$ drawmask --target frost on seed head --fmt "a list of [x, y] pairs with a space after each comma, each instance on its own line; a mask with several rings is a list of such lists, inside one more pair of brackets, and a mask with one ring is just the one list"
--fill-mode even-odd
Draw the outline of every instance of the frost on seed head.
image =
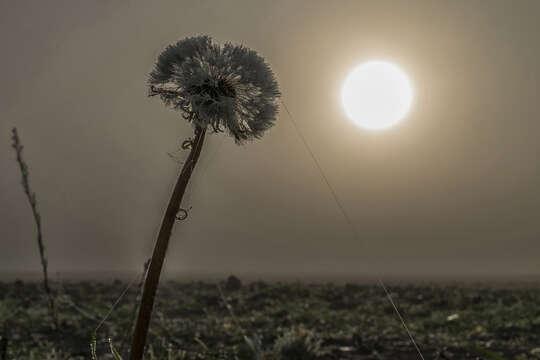
[[164, 103], [181, 112], [184, 118], [199, 127], [211, 126], [215, 132], [227, 131], [239, 143], [262, 137], [264, 131], [273, 126], [278, 112], [278, 101], [280, 93], [276, 79], [268, 64], [256, 52], [245, 47], [227, 43], [222, 46], [215, 44], [209, 36], [188, 37], [167, 47], [159, 56], [154, 68], [149, 77], [150, 96], [159, 96]]

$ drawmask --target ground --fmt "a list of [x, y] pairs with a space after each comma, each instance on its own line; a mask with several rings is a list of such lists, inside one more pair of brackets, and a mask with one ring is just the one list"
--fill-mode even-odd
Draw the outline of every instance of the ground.
[[[253, 348], [266, 359], [415, 359], [419, 358], [391, 304], [380, 285], [276, 283], [255, 282], [243, 285], [238, 281], [221, 282], [222, 296], [216, 283], [191, 282], [187, 283], [169, 281], [161, 283], [149, 336], [148, 359], [254, 359]], [[499, 286], [478, 285], [389, 284], [390, 293], [426, 359], [540, 359], [540, 286], [528, 284]], [[40, 282], [0, 282], [0, 359], [91, 359], [90, 344], [93, 332], [128, 284], [118, 280], [107, 282], [87, 281], [54, 283], [60, 327], [54, 330]], [[134, 283], [96, 333], [98, 359], [112, 359], [109, 341], [123, 355], [128, 348], [139, 288]]]

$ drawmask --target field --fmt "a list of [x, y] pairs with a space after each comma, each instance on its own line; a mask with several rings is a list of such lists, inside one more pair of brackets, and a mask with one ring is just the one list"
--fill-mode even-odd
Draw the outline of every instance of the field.
[[[220, 283], [221, 295], [217, 284], [198, 282], [184, 283], [169, 281], [162, 284], [159, 291], [149, 338], [148, 359], [252, 359], [256, 353], [267, 359], [417, 359], [419, 358], [383, 289], [377, 285], [348, 285], [254, 282], [243, 285], [234, 277]], [[418, 285], [390, 284], [391, 295], [402, 314], [426, 359], [540, 359], [540, 286], [528, 286]], [[90, 344], [93, 332], [126, 287], [126, 282], [93, 282], [87, 281], [54, 283], [60, 328], [53, 330], [40, 282], [0, 282], [0, 359], [91, 359]], [[139, 289], [135, 283], [127, 292], [97, 332], [97, 359], [112, 359], [110, 344], [123, 355], [127, 351]]]

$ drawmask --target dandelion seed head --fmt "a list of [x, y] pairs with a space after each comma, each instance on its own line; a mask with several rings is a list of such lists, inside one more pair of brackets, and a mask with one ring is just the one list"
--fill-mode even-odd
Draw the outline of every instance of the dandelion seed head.
[[228, 43], [221, 46], [213, 42], [209, 36], [188, 37], [167, 47], [159, 56], [149, 79], [150, 96], [158, 95], [165, 104], [181, 112], [185, 118], [196, 126], [203, 127], [211, 126], [215, 132], [227, 131], [239, 143], [262, 137], [265, 131], [274, 125], [278, 110], [278, 101], [280, 93], [276, 78], [268, 64], [254, 51], [245, 47]]

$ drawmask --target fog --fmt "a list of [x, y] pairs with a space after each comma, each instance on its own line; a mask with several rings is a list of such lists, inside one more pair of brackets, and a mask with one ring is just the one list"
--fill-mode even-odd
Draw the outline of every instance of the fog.
[[[44, 240], [51, 274], [111, 273], [138, 274], [151, 251], [162, 215], [186, 152], [178, 150], [181, 142], [193, 133], [189, 124], [157, 99], [147, 97], [146, 79], [158, 54], [169, 44], [192, 35], [207, 34], [219, 43], [230, 41], [255, 49], [269, 62], [279, 81], [282, 97], [351, 219], [352, 227], [347, 223], [283, 108], [275, 125], [262, 139], [239, 147], [224, 134], [209, 135], [182, 206], [192, 206], [188, 219], [176, 224], [166, 261], [166, 274], [200, 277], [234, 274], [248, 278], [310, 278], [431, 277], [452, 278], [540, 276], [540, 168], [538, 164], [540, 123], [538, 96], [540, 88], [540, 1], [271, 1], [150, 1], [102, 1], [0, 2], [0, 36], [2, 42], [0, 104], [0, 273], [39, 272], [40, 265], [33, 219], [20, 183], [20, 174], [11, 145], [11, 127], [18, 127], [43, 223]], [[415, 95], [411, 112], [402, 123], [386, 131], [371, 132], [357, 126], [345, 116], [338, 93], [348, 72], [361, 63], [372, 59], [390, 61], [401, 66], [413, 83]]]

